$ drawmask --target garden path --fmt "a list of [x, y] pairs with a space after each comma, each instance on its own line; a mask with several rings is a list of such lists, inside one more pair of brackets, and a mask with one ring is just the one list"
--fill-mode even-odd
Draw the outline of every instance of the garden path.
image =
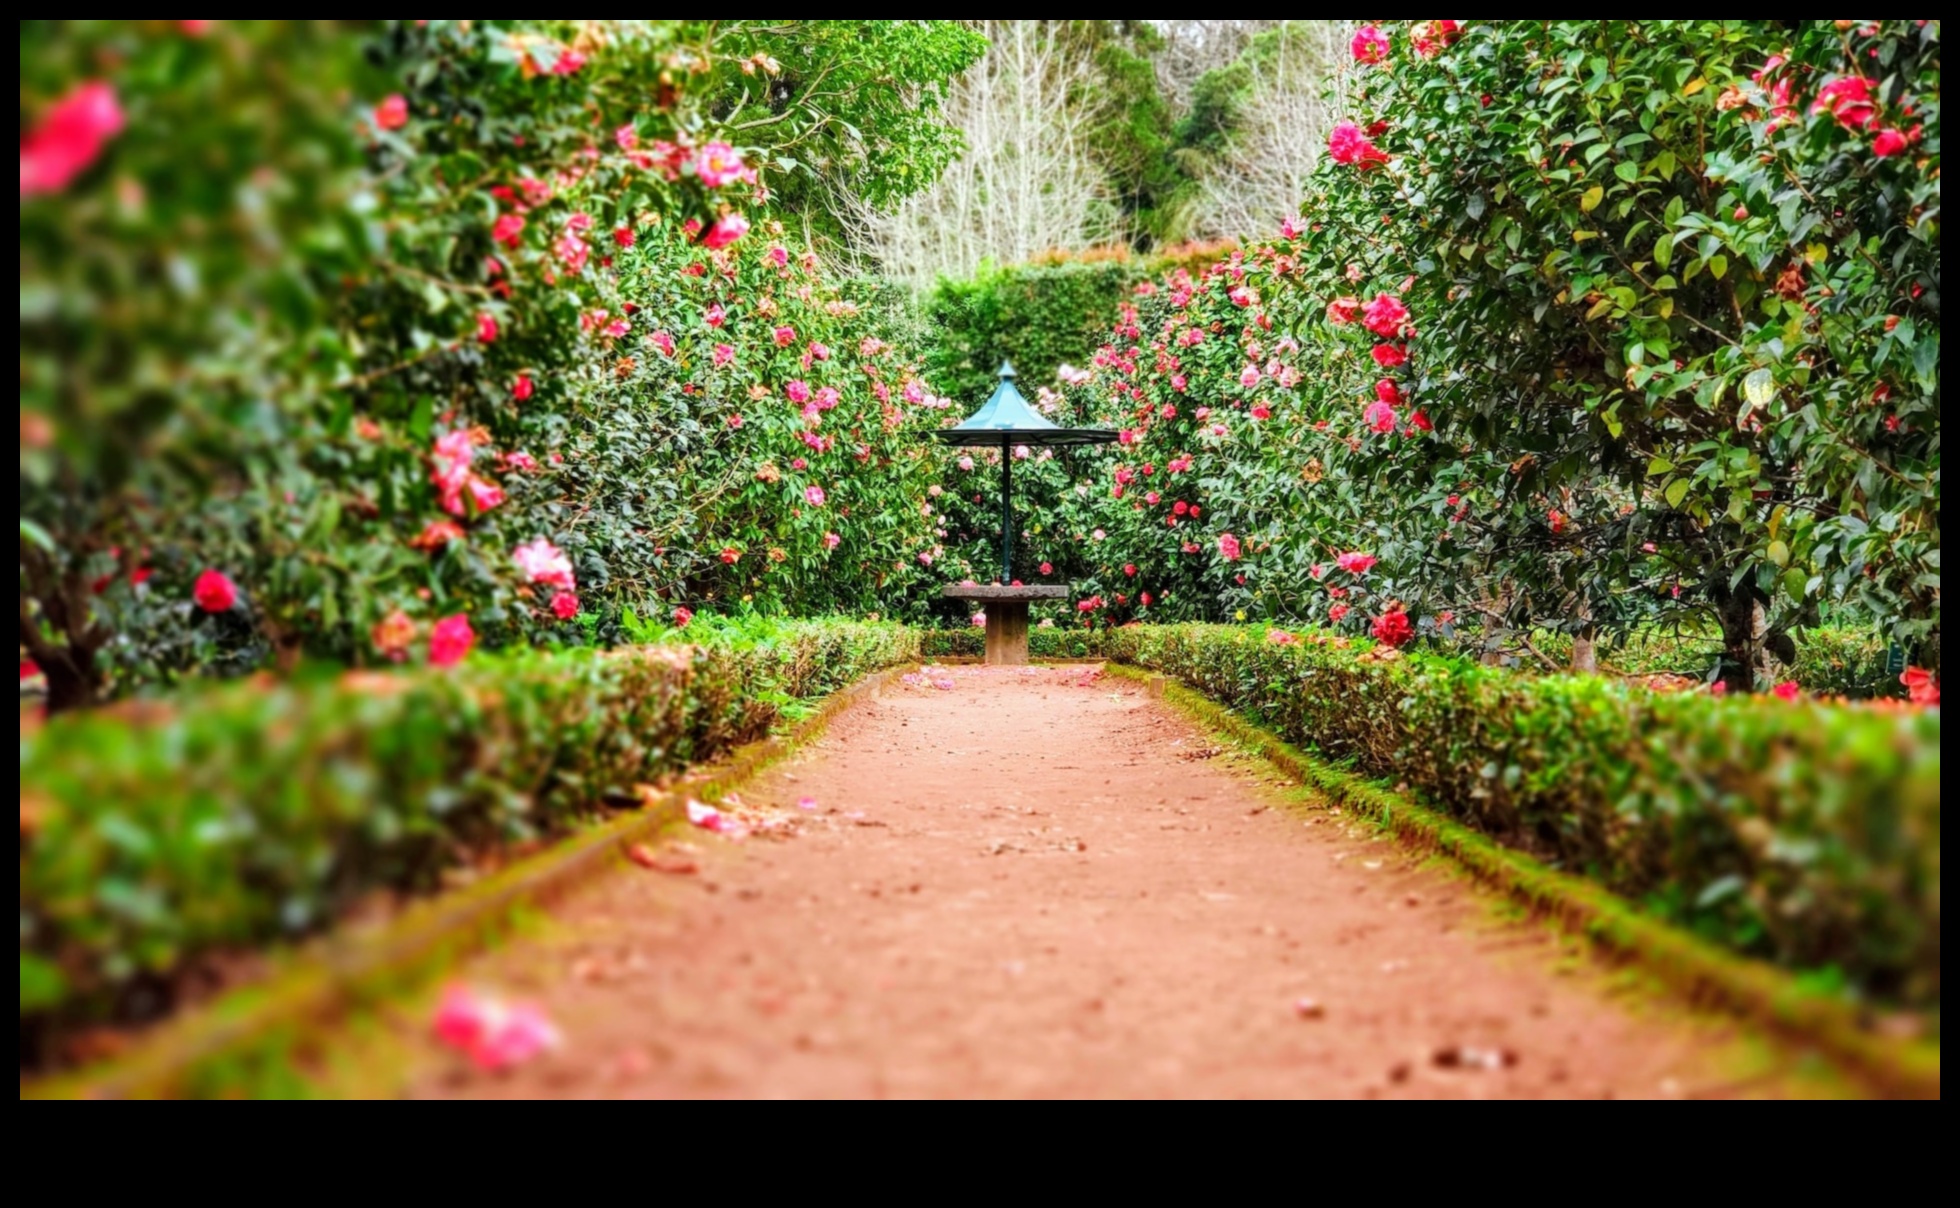
[[1482, 891], [1275, 781], [1265, 766], [1224, 750], [1137, 683], [1084, 665], [1025, 669], [964, 667], [936, 673], [951, 687], [895, 686], [839, 715], [821, 741], [756, 779], [742, 795], [749, 810], [797, 819], [793, 836], [733, 841], [701, 831], [664, 844], [661, 861], [686, 872], [638, 868], [602, 879], [558, 907], [544, 926], [461, 969], [470, 983], [540, 1003], [565, 1035], [564, 1048], [511, 1071], [480, 1073], [425, 1038], [426, 1010], [395, 1021], [407, 1092], [419, 1096], [979, 1096], [1658, 1097], [1776, 1095], [1802, 1090], [1772, 1048], [1751, 1043], [1736, 1024], [1692, 1015], [1600, 967], [1547, 927], [1510, 918]]

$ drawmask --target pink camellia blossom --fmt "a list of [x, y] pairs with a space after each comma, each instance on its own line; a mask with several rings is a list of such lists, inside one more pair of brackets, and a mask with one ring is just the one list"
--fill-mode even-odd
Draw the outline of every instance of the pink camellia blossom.
[[629, 226], [620, 226], [615, 228], [612, 234], [615, 244], [622, 248], [630, 248], [636, 245], [636, 232]]
[[1044, 561], [1039, 566], [1039, 572], [1043, 575], [1051, 575], [1054, 573], [1052, 563]]
[[1413, 626], [1406, 613], [1398, 608], [1384, 613], [1375, 619], [1371, 627], [1371, 633], [1378, 641], [1393, 647], [1398, 647], [1406, 643], [1413, 635]]
[[451, 666], [461, 661], [472, 650], [476, 636], [466, 614], [456, 614], [436, 621], [431, 634], [429, 660], [432, 665], [443, 667]]
[[1372, 347], [1370, 354], [1378, 366], [1385, 369], [1398, 367], [1408, 361], [1407, 353], [1401, 345], [1389, 343], [1378, 343]]
[[566, 227], [568, 231], [577, 234], [583, 234], [588, 232], [592, 229], [594, 221], [589, 213], [578, 211], [570, 215], [566, 220]]
[[479, 342], [486, 345], [494, 343], [499, 335], [499, 327], [497, 319], [487, 312], [478, 314], [476, 321], [476, 335]]
[[712, 362], [717, 367], [727, 366], [735, 358], [735, 348], [731, 345], [724, 343], [717, 343], [712, 350]]
[[512, 559], [524, 573], [529, 581], [571, 590], [576, 587], [574, 571], [567, 557], [548, 538], [540, 537], [513, 549]]
[[800, 378], [787, 383], [784, 389], [786, 397], [793, 403], [800, 405], [810, 400], [811, 394], [810, 386]]
[[1351, 38], [1350, 49], [1354, 61], [1366, 64], [1380, 63], [1386, 60], [1390, 51], [1390, 39], [1375, 26], [1371, 24], [1362, 26]]
[[1362, 129], [1352, 121], [1342, 121], [1335, 126], [1329, 136], [1329, 154], [1338, 164], [1365, 167], [1388, 162], [1388, 156], [1379, 149]]
[[636, 149], [639, 143], [639, 134], [633, 125], [629, 123], [616, 128], [614, 132], [614, 141], [621, 151], [632, 151]]
[[737, 562], [741, 556], [741, 552], [733, 547], [725, 547], [718, 553], [719, 560], [726, 565], [731, 565]]
[[1802, 688], [1797, 681], [1791, 680], [1778, 683], [1771, 690], [1773, 695], [1786, 702], [1794, 702], [1802, 697]]
[[236, 585], [228, 576], [214, 569], [205, 569], [194, 583], [192, 597], [197, 607], [207, 613], [229, 612], [237, 604], [238, 592]]
[[1374, 555], [1358, 551], [1351, 551], [1340, 554], [1335, 561], [1337, 568], [1356, 576], [1365, 574], [1377, 564], [1378, 560]]
[[1862, 130], [1871, 124], [1878, 112], [1872, 98], [1872, 82], [1856, 75], [1837, 78], [1823, 86], [1811, 108], [1811, 114], [1827, 113], [1847, 130]]
[[1228, 532], [1220, 534], [1217, 542], [1220, 555], [1228, 562], [1239, 560], [1242, 555], [1241, 542], [1232, 534]]
[[722, 217], [713, 224], [702, 238], [702, 245], [711, 250], [718, 250], [731, 244], [743, 237], [750, 230], [750, 222], [746, 217], [738, 213], [732, 213]]
[[668, 332], [662, 330], [651, 333], [647, 338], [647, 342], [664, 356], [670, 358], [675, 355], [676, 345], [674, 337]]
[[1895, 129], [1886, 128], [1882, 130], [1874, 137], [1871, 148], [1872, 155], [1876, 158], [1888, 158], [1905, 150], [1909, 144], [1906, 135]]
[[772, 265], [778, 269], [786, 269], [790, 260], [786, 249], [780, 245], [772, 244], [768, 250], [767, 257]]
[[718, 303], [713, 303], [703, 313], [703, 322], [712, 328], [720, 328], [726, 321], [726, 313], [723, 307]]
[[1125, 575], [1133, 578], [1137, 573], [1137, 567], [1132, 563], [1126, 563], [1122, 568]]
[[499, 216], [492, 228], [492, 237], [494, 242], [513, 249], [518, 247], [526, 220], [521, 214], [506, 213]]
[[835, 550], [841, 543], [841, 537], [836, 532], [827, 532], [823, 538], [823, 542], [827, 550]]
[[1100, 542], [1106, 539], [1106, 532], [1101, 528], [1097, 528], [1092, 531], [1091, 536], [1094, 541]]
[[1271, 408], [1266, 404], [1262, 402], [1255, 405], [1250, 409], [1250, 415], [1256, 420], [1265, 420], [1271, 417]]
[[1350, 605], [1340, 602], [1331, 605], [1329, 609], [1329, 618], [1331, 622], [1338, 623], [1346, 617], [1351, 610]]
[[982, 612], [977, 612], [970, 617], [970, 624], [976, 628], [984, 628], [986, 624], [986, 616], [983, 610]]
[[1400, 334], [1409, 317], [1409, 310], [1396, 296], [1386, 293], [1378, 293], [1374, 299], [1365, 304], [1362, 313], [1363, 326], [1378, 336], [1387, 339], [1395, 338]]
[[971, 456], [962, 456], [957, 462], [958, 468], [964, 471], [973, 471], [975, 463]]
[[1344, 325], [1354, 323], [1362, 316], [1363, 304], [1357, 296], [1340, 296], [1329, 302], [1326, 309], [1326, 316], [1329, 322], [1338, 325]]
[[812, 485], [805, 489], [804, 494], [806, 500], [811, 506], [822, 507], [826, 501], [826, 494], [820, 486]]
[[578, 614], [580, 607], [579, 599], [574, 593], [566, 591], [560, 591], [554, 594], [550, 603], [553, 612], [560, 620], [569, 620]]
[[841, 395], [835, 387], [825, 386], [817, 389], [814, 394], [812, 401], [819, 410], [830, 410], [837, 406], [841, 400]]
[[1385, 402], [1375, 401], [1366, 406], [1363, 416], [1365, 426], [1377, 433], [1389, 433], [1395, 429], [1397, 417], [1395, 408]]
[[527, 452], [520, 450], [516, 450], [504, 455], [502, 462], [505, 468], [512, 471], [525, 472], [535, 472], [538, 468], [538, 463], [534, 457]]
[[726, 417], [725, 422], [730, 429], [738, 430], [743, 427], [745, 421], [743, 416], [738, 413], [732, 413]]
[[520, 373], [513, 383], [511, 392], [514, 399], [520, 402], [530, 399], [534, 392], [534, 381], [528, 373]]
[[589, 246], [573, 232], [567, 231], [557, 241], [554, 246], [555, 253], [568, 272], [575, 274], [581, 273], [586, 266], [589, 256]]
[[1419, 56], [1426, 58], [1433, 58], [1456, 41], [1461, 34], [1460, 24], [1454, 20], [1419, 21], [1410, 28], [1411, 43]]
[[1018, 445], [1013, 448], [1012, 455], [1015, 460], [1027, 460], [1031, 454], [1029, 447], [1025, 445]]
[[550, 70], [551, 74], [559, 76], [569, 76], [577, 73], [589, 60], [583, 52], [567, 49], [558, 54]]
[[1256, 366], [1248, 365], [1242, 369], [1239, 379], [1241, 387], [1249, 390], [1257, 387], [1261, 379], [1260, 371]]
[[732, 146], [725, 142], [717, 141], [703, 144], [698, 151], [695, 163], [696, 173], [702, 184], [709, 188], [718, 188], [742, 179], [746, 169], [741, 157]]
[[788, 347], [796, 341], [796, 333], [794, 328], [790, 326], [780, 326], [773, 329], [774, 342], [780, 347]]
[[692, 611], [684, 606], [678, 606], [673, 610], [672, 617], [674, 626], [678, 628], [686, 628], [691, 621], [694, 615]]
[[398, 93], [389, 96], [374, 107], [373, 114], [375, 123], [381, 130], [396, 131], [406, 125], [409, 119], [409, 107], [405, 97]]
[[559, 1046], [563, 1039], [541, 1009], [531, 1003], [508, 1005], [456, 985], [446, 989], [436, 1015], [435, 1030], [438, 1041], [466, 1055], [477, 1068], [488, 1073], [513, 1068]]
[[686, 811], [689, 822], [702, 829], [719, 834], [732, 840], [739, 840], [747, 837], [749, 833], [747, 826], [731, 815], [697, 800], [690, 799], [686, 804]]
[[1269, 643], [1282, 646], [1299, 644], [1299, 638], [1290, 632], [1276, 628], [1269, 628], [1267, 636]]

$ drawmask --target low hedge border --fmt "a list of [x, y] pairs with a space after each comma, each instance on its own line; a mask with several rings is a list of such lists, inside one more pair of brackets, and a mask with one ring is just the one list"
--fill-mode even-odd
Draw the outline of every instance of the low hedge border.
[[[1934, 1100], [1940, 1097], [1940, 1055], [1937, 1045], [1886, 1040], [1871, 1033], [1862, 1011], [1839, 996], [1807, 989], [1786, 971], [1737, 956], [1670, 925], [1644, 915], [1620, 897], [1583, 878], [1553, 870], [1407, 798], [1312, 757], [1270, 731], [1179, 683], [1164, 687], [1165, 699], [1216, 735], [1258, 756], [1280, 773], [1384, 829], [1407, 846], [1445, 856], [1478, 880], [1586, 939], [1603, 952], [1633, 961], [1694, 1001], [1747, 1018], [1787, 1038], [1810, 1045], [1881, 1094]], [[1112, 673], [1141, 680], [1155, 678], [1147, 670], [1111, 663]]]
[[61, 718], [21, 736], [21, 1022], [23, 1061], [74, 1026], [130, 1017], [131, 996], [153, 994], [152, 1011], [197, 963], [231, 950], [257, 950], [324, 930], [374, 892], [421, 893], [440, 887], [446, 870], [571, 834], [599, 815], [601, 803], [638, 806], [643, 785], [730, 750], [866, 672], [917, 659], [917, 632], [895, 624], [800, 622], [709, 629], [698, 644], [485, 657], [452, 669], [350, 674], [311, 684], [244, 684], [128, 710]]
[[1845, 983], [1869, 1000], [1929, 1011], [1936, 1030], [1939, 998], [1939, 711], [1655, 692], [1598, 677], [1517, 675], [1464, 660], [1375, 649], [1370, 643], [1312, 634], [1279, 643], [1265, 628], [1190, 625], [1116, 629], [1101, 639], [1105, 655], [1170, 675], [1226, 706], [1247, 712], [1316, 755], [1366, 777], [1388, 777], [1430, 808], [1560, 871], [1577, 874], [1633, 901], [1641, 910], [1735, 951], [1799, 969], [1821, 989]]

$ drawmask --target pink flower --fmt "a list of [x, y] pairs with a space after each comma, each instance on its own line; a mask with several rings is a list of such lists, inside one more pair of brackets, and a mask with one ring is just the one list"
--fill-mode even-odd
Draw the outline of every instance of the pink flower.
[[767, 257], [772, 265], [779, 269], [787, 268], [789, 257], [786, 249], [780, 245], [771, 245], [768, 250]]
[[670, 358], [675, 355], [676, 346], [674, 337], [668, 332], [662, 330], [651, 333], [647, 338], [647, 342], [663, 355]]
[[731, 363], [735, 355], [735, 348], [731, 345], [724, 343], [717, 343], [712, 349], [712, 362], [717, 367], [721, 367]]
[[796, 339], [796, 333], [794, 328], [790, 326], [780, 326], [773, 329], [773, 337], [776, 344], [780, 347], [786, 347], [794, 343]]
[[743, 426], [745, 421], [743, 416], [738, 413], [732, 413], [726, 417], [725, 422], [729, 428], [738, 430]]
[[811, 391], [807, 383], [800, 379], [787, 382], [785, 389], [786, 397], [793, 403], [800, 405], [809, 401], [811, 396]]
[[513, 560], [529, 581], [571, 590], [576, 586], [574, 571], [567, 557], [548, 538], [540, 537], [513, 549]]
[[514, 399], [520, 402], [525, 401], [532, 397], [534, 390], [533, 379], [527, 374], [520, 374], [513, 383], [511, 392]]
[[1873, 140], [1871, 150], [1875, 158], [1888, 158], [1905, 150], [1908, 145], [1908, 138], [1898, 130], [1889, 128], [1880, 131]]
[[1417, 22], [1410, 30], [1411, 41], [1418, 54], [1425, 58], [1433, 58], [1459, 37], [1461, 32], [1458, 22], [1451, 20]]
[[822, 507], [826, 501], [826, 496], [824, 491], [820, 486], [812, 485], [805, 489], [804, 494], [806, 500], [811, 506]]
[[1378, 366], [1385, 369], [1397, 367], [1407, 362], [1408, 357], [1404, 348], [1398, 344], [1378, 343], [1371, 350], [1371, 356]]
[[674, 626], [678, 628], [685, 628], [693, 618], [693, 612], [685, 606], [678, 606], [673, 610], [672, 617]]
[[1390, 53], [1390, 39], [1374, 25], [1363, 25], [1352, 37], [1350, 43], [1351, 55], [1356, 62], [1367, 64], [1384, 62]]
[[1409, 311], [1397, 296], [1385, 293], [1380, 293], [1363, 307], [1362, 322], [1368, 330], [1385, 339], [1393, 338], [1400, 334], [1409, 317]]
[[1383, 613], [1372, 623], [1371, 632], [1376, 639], [1390, 646], [1399, 647], [1408, 641], [1413, 635], [1413, 627], [1405, 612], [1399, 609]]
[[1349, 604], [1337, 602], [1329, 607], [1329, 618], [1331, 622], [1338, 623], [1348, 615], [1351, 610]]
[[558, 54], [550, 70], [551, 75], [568, 76], [574, 74], [582, 68], [588, 60], [586, 54], [573, 50], [565, 50]]
[[1336, 566], [1347, 573], [1359, 576], [1367, 573], [1379, 561], [1374, 555], [1357, 551], [1351, 551], [1340, 554], [1335, 561]]
[[1051, 563], [1044, 561], [1039, 566], [1039, 572], [1043, 575], [1053, 575], [1053, 567]]
[[1016, 445], [1013, 449], [1012, 454], [1013, 460], [1027, 460], [1030, 455], [1030, 450], [1028, 446], [1024, 445]]
[[827, 532], [823, 538], [823, 542], [827, 550], [835, 550], [841, 543], [841, 538], [836, 532]]
[[1132, 563], [1126, 563], [1122, 569], [1126, 576], [1133, 577], [1137, 574], [1137, 567]]
[[696, 173], [703, 185], [709, 188], [718, 188], [743, 178], [746, 168], [741, 158], [734, 148], [725, 142], [716, 141], [704, 144], [699, 150], [695, 163]]
[[1708, 686], [1708, 690], [1711, 695], [1719, 697], [1725, 695], [1727, 691], [1727, 682], [1720, 680], [1714, 680]]
[[837, 406], [841, 398], [840, 393], [833, 387], [825, 386], [817, 389], [813, 397], [814, 404], [821, 410], [829, 410]]
[[1250, 409], [1250, 415], [1257, 420], [1265, 420], [1270, 418], [1271, 410], [1269, 406], [1263, 402], [1257, 404]]
[[438, 1041], [465, 1054], [479, 1069], [490, 1072], [511, 1068], [559, 1046], [563, 1039], [541, 1009], [531, 1004], [506, 1005], [456, 984], [446, 988], [436, 1014], [435, 1031]]
[[518, 247], [521, 237], [521, 233], [526, 224], [526, 219], [521, 215], [513, 213], [506, 213], [499, 216], [493, 226], [492, 233], [493, 241], [513, 249]]
[[230, 611], [237, 604], [238, 592], [235, 583], [226, 575], [214, 569], [205, 569], [195, 581], [192, 594], [195, 604], [204, 612], [217, 613]]
[[527, 452], [520, 450], [507, 453], [502, 459], [504, 467], [512, 471], [527, 472], [533, 472], [537, 470], [538, 466], [536, 459]]
[[1776, 684], [1771, 690], [1773, 695], [1786, 702], [1794, 702], [1802, 696], [1802, 690], [1800, 685], [1797, 681], [1791, 680]]
[[1342, 296], [1334, 299], [1327, 304], [1326, 315], [1329, 322], [1338, 325], [1346, 325], [1357, 321], [1361, 316], [1363, 304], [1359, 298], [1352, 296]]
[[373, 115], [376, 124], [380, 129], [390, 131], [399, 129], [406, 125], [409, 119], [409, 106], [403, 94], [396, 93], [387, 97], [374, 108]]
[[1299, 639], [1290, 632], [1276, 628], [1269, 628], [1267, 638], [1270, 643], [1283, 646], [1299, 644]]
[[726, 565], [731, 565], [737, 562], [742, 553], [734, 547], [724, 547], [719, 553], [719, 560]]
[[567, 591], [559, 591], [552, 596], [551, 607], [553, 612], [560, 620], [569, 620], [578, 614], [580, 607], [579, 598], [574, 594]]
[[429, 660], [433, 665], [443, 667], [451, 666], [462, 660], [471, 650], [475, 641], [475, 635], [466, 614], [456, 614], [437, 621], [431, 632]]
[[1393, 431], [1396, 425], [1396, 409], [1385, 402], [1375, 401], [1366, 406], [1363, 417], [1365, 426], [1377, 433], [1388, 433]]
[[732, 213], [722, 217], [713, 224], [702, 238], [702, 245], [712, 251], [728, 246], [746, 234], [750, 228], [749, 219], [738, 213]]
[[1248, 365], [1242, 369], [1239, 379], [1241, 387], [1249, 390], [1257, 387], [1261, 379], [1260, 371], [1256, 366]]
[[1869, 126], [1876, 116], [1877, 111], [1872, 99], [1872, 85], [1870, 81], [1858, 76], [1846, 76], [1833, 80], [1821, 89], [1810, 113], [1829, 113], [1840, 125], [1849, 130], [1861, 130]]
[[614, 135], [616, 145], [623, 151], [631, 151], [637, 148], [639, 141], [639, 137], [637, 131], [631, 123], [616, 128]]
[[976, 628], [984, 628], [986, 624], [986, 616], [983, 610], [982, 612], [977, 612], [970, 617], [970, 624]]
[[1388, 162], [1388, 156], [1377, 148], [1370, 138], [1353, 121], [1342, 121], [1335, 126], [1329, 135], [1329, 154], [1337, 163], [1364, 167]]
[[1910, 665], [1899, 677], [1900, 683], [1908, 689], [1908, 698], [1913, 704], [1926, 707], [1934, 707], [1940, 705], [1940, 687], [1939, 678], [1927, 669]]
[[1228, 532], [1220, 535], [1217, 542], [1220, 555], [1228, 562], [1239, 560], [1242, 553], [1240, 541], [1232, 534]]
[[476, 319], [476, 333], [478, 341], [483, 344], [487, 345], [495, 342], [499, 335], [499, 327], [496, 318], [488, 313], [479, 313]]
[[589, 246], [574, 233], [568, 230], [556, 242], [554, 249], [561, 262], [570, 273], [577, 274], [583, 271], [589, 256]]
[[718, 302], [710, 305], [704, 313], [703, 318], [704, 323], [712, 328], [720, 328], [726, 321], [726, 313], [724, 309]]

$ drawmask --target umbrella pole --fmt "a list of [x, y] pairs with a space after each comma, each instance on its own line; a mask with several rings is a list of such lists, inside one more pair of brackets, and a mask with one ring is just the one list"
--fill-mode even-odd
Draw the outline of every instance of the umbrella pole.
[[1011, 449], [1004, 440], [1001, 446], [1002, 462], [1002, 554], [1000, 583], [1004, 586], [1011, 583], [1012, 514], [1011, 501]]

